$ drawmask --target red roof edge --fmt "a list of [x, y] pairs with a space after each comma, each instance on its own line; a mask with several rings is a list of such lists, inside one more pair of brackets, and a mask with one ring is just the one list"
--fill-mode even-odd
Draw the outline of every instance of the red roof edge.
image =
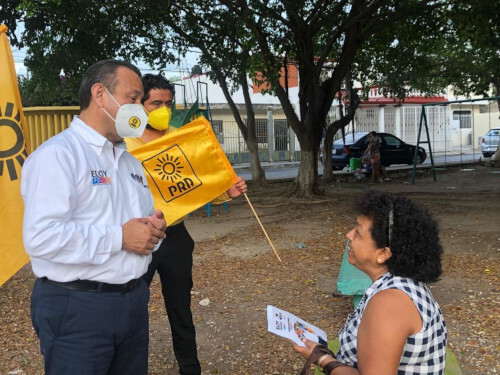
[[396, 105], [409, 104], [422, 104], [440, 102], [446, 102], [448, 101], [445, 97], [441, 96], [426, 97], [420, 96], [413, 97], [408, 97], [402, 100], [391, 98], [382, 97], [376, 98], [371, 98], [368, 100], [362, 100], [360, 105], [385, 105], [392, 104]]

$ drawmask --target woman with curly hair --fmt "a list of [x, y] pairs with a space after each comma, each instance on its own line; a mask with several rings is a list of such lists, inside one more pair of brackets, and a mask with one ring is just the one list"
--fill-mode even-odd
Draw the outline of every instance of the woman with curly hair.
[[372, 191], [357, 198], [355, 208], [358, 213], [355, 227], [345, 235], [349, 240], [348, 259], [351, 264], [368, 275], [372, 281], [355, 311], [351, 313], [339, 334], [340, 348], [336, 356], [323, 346], [304, 339], [305, 346], [294, 345], [294, 349], [308, 359], [303, 374], [313, 362], [321, 367], [326, 375], [361, 374], [365, 375], [408, 374], [444, 374], [447, 331], [441, 310], [426, 284], [437, 281], [441, 273], [441, 258], [443, 251], [439, 240], [438, 225], [427, 210], [416, 205], [409, 199], [402, 197], [393, 197], [385, 193]]

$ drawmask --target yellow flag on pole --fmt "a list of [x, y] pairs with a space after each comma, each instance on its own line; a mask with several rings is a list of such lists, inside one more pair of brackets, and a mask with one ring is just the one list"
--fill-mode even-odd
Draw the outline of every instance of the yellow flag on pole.
[[131, 153], [142, 163], [155, 203], [155, 208], [163, 211], [167, 224], [171, 224], [209, 202], [229, 189], [236, 181], [236, 176], [225, 154], [220, 146], [209, 122], [205, 117], [201, 116], [178, 129], [131, 151]]
[[21, 168], [28, 155], [29, 148], [25, 131], [25, 121], [17, 81], [13, 57], [6, 33], [8, 29], [5, 25], [0, 25], [0, 161], [0, 210], [3, 219], [0, 228], [0, 287], [23, 266], [30, 260], [24, 250], [22, 236], [22, 227], [24, 207], [20, 191]]

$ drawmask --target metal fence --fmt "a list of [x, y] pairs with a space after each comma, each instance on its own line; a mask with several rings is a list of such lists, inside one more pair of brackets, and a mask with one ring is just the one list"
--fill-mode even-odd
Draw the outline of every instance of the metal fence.
[[[496, 100], [485, 98], [486, 99], [462, 103], [444, 102], [443, 104], [431, 106], [411, 105], [402, 106], [368, 107], [359, 108], [356, 113], [354, 123], [347, 126], [346, 133], [353, 131], [353, 125], [356, 132], [368, 132], [374, 130], [378, 132], [385, 132], [393, 134], [410, 144], [417, 144], [418, 130], [423, 107], [425, 108], [429, 137], [422, 130], [421, 141], [429, 141], [433, 153], [444, 155], [455, 155], [476, 153], [479, 157], [481, 153], [481, 139], [489, 129], [500, 126], [499, 111]], [[420, 145], [429, 151], [428, 144], [424, 143]]]
[[[287, 120], [283, 119], [272, 119], [271, 127], [268, 119], [260, 118], [256, 120], [256, 132], [259, 158], [261, 162], [270, 162], [300, 160], [300, 153], [294, 150], [293, 143], [290, 142], [290, 135], [295, 136], [290, 131]], [[219, 141], [228, 159], [232, 164], [249, 163], [250, 157], [246, 144], [235, 120], [231, 121], [214, 120], [213, 127]]]
[[27, 136], [28, 137], [31, 151], [33, 151], [46, 140], [64, 130], [68, 128], [74, 115], [80, 112], [79, 106], [73, 106], [69, 107], [28, 107], [23, 109], [24, 115], [25, 115]]
[[[256, 125], [259, 159], [265, 162], [300, 160], [300, 152], [294, 150], [294, 141], [290, 142], [290, 136], [295, 137], [289, 127], [286, 119], [274, 119], [260, 118], [256, 120]], [[79, 113], [79, 107], [31, 107], [23, 108], [26, 120], [27, 134], [32, 152], [46, 140], [69, 127], [73, 116]], [[219, 119], [212, 119], [212, 127], [218, 140], [229, 160], [232, 164], [249, 163], [250, 158], [246, 144], [237, 125], [236, 121], [230, 121]]]
[[[485, 100], [471, 103], [447, 104], [425, 107], [431, 145], [433, 153], [442, 154], [480, 153], [481, 139], [489, 129], [500, 126], [498, 104], [493, 100]], [[419, 104], [395, 107], [366, 107], [358, 109], [355, 116], [354, 127], [356, 132], [368, 132], [372, 130], [387, 132], [395, 135], [410, 144], [416, 144], [422, 108]], [[256, 127], [259, 158], [261, 162], [272, 162], [300, 160], [300, 152], [293, 132], [290, 128], [286, 119], [268, 118], [256, 118]], [[33, 107], [24, 109], [28, 136], [32, 152], [47, 139], [68, 127], [73, 116], [79, 113], [79, 107]], [[235, 120], [213, 118], [212, 125], [214, 132], [229, 160], [233, 164], [250, 163], [250, 158], [246, 144]], [[353, 123], [346, 128], [346, 133], [352, 132]], [[420, 139], [426, 141], [426, 134]], [[422, 145], [428, 151], [427, 143]]]

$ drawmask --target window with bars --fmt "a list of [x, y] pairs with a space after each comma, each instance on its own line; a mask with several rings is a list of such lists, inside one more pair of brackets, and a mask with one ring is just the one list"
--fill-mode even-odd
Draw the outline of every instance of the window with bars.
[[458, 121], [459, 121], [459, 125], [460, 129], [470, 129], [472, 126], [472, 116], [471, 111], [453, 111], [453, 120]]
[[366, 111], [366, 118], [370, 118], [372, 119], [377, 118], [377, 110], [372, 108], [367, 108]]
[[267, 119], [255, 119], [256, 123], [256, 131], [257, 143], [263, 143], [267, 144], [268, 142], [268, 123]]
[[286, 119], [274, 119], [274, 142], [275, 146], [274, 146], [276, 151], [286, 151], [288, 148], [288, 123]]
[[[256, 135], [257, 143], [261, 145], [263, 144], [267, 145], [268, 143], [268, 122], [267, 118], [256, 118], [255, 121]], [[248, 119], [245, 119], [245, 124], [248, 128]]]

